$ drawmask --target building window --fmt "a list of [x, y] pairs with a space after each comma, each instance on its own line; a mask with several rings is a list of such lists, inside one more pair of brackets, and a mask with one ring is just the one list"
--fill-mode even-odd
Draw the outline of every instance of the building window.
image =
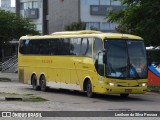
[[36, 30], [38, 30], [41, 34], [42, 32], [42, 24], [36, 24]]
[[99, 30], [100, 28], [100, 22], [87, 22], [86, 25], [86, 29], [91, 30]]
[[82, 6], [83, 5], [121, 5], [121, 4], [120, 0], [80, 0]]
[[81, 4], [82, 5], [86, 5], [87, 4], [87, 0], [80, 0]]
[[86, 5], [99, 5], [100, 0], [80, 0], [82, 6], [83, 5], [85, 4]]
[[111, 5], [116, 5], [120, 6], [121, 4], [120, 0], [111, 0]]
[[24, 10], [29, 9], [29, 3], [28, 2], [24, 2]]
[[100, 24], [100, 30], [103, 31], [114, 31], [118, 25], [117, 23], [103, 22], [101, 23]]
[[24, 10], [24, 3], [20, 3], [20, 10]]
[[110, 0], [100, 0], [100, 5], [110, 5]]
[[99, 9], [98, 6], [93, 6], [92, 9], [93, 12], [98, 12]]
[[110, 23], [110, 30], [115, 30], [118, 25], [117, 23]]
[[33, 3], [33, 8], [39, 8], [38, 1], [31, 2]]
[[88, 0], [88, 4], [93, 5], [99, 5], [99, 0]]
[[28, 9], [39, 8], [43, 7], [41, 6], [41, 2], [37, 1], [29, 1], [31, 2], [27, 2], [21, 3], [20, 7], [24, 8], [21, 10], [26, 9], [24, 10]]
[[100, 30], [105, 31], [110, 29], [110, 24], [107, 22], [102, 22], [100, 25]]

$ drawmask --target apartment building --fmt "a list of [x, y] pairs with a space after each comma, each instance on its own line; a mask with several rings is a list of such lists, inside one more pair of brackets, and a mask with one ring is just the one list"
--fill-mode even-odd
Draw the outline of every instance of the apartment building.
[[86, 24], [86, 29], [94, 29], [106, 32], [116, 32], [115, 27], [119, 24], [115, 23], [111, 23], [107, 21], [106, 17], [107, 13], [108, 13], [112, 10], [116, 11], [124, 8], [125, 7], [121, 5], [120, 0], [115, 0], [117, 1], [113, 0], [80, 0], [80, 18], [82, 22], [83, 20]]
[[81, 21], [86, 23], [86, 29], [91, 29], [98, 30], [106, 32], [116, 32], [115, 28], [117, 25], [117, 23], [112, 23], [108, 22], [105, 18], [108, 12], [112, 10], [119, 10], [124, 8], [126, 6], [121, 6], [120, 0], [69, 0], [16, 0], [17, 2], [16, 7], [17, 5], [17, 13], [25, 17], [32, 19], [33, 23], [35, 23], [38, 31], [39, 30], [42, 34], [48, 34], [59, 31], [64, 31], [65, 26], [77, 21], [81, 20]]
[[1, 9], [15, 13], [16, 11], [16, 10], [15, 6], [12, 6], [11, 1], [12, 0], [0, 0], [0, 9]]
[[46, 21], [47, 21], [46, 17], [48, 8], [47, 7], [48, 4], [47, 3], [48, 0], [16, 0], [16, 13], [19, 15], [24, 16], [22, 17], [31, 19], [32, 23], [34, 23], [36, 27], [37, 30], [42, 34], [47, 34], [47, 30], [46, 28], [47, 26]]

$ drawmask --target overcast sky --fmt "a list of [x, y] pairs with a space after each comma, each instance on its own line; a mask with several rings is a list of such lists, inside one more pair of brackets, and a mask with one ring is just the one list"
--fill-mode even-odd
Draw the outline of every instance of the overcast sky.
[[11, 0], [11, 7], [15, 7], [15, 0]]

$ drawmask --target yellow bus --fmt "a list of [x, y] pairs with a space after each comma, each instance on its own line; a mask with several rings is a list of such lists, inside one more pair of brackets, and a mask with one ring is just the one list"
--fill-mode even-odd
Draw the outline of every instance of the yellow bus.
[[18, 60], [19, 80], [24, 83], [32, 85], [34, 90], [39, 89], [45, 91], [49, 88], [55, 88], [77, 90], [86, 92], [88, 97], [93, 97], [94, 93], [103, 94], [119, 94], [123, 97], [128, 97], [129, 94], [142, 94], [146, 92], [147, 88], [147, 64], [145, 47], [144, 42], [142, 38], [137, 36], [125, 34], [111, 33], [103, 33], [99, 31], [85, 30], [83, 31], [61, 32], [57, 32], [49, 35], [41, 36], [24, 36], [20, 38], [19, 47]]

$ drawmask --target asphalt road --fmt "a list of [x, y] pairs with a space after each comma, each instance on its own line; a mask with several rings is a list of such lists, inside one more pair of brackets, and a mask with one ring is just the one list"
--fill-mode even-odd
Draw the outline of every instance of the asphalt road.
[[88, 98], [85, 93], [66, 90], [60, 90], [52, 89], [48, 92], [36, 91], [32, 89], [32, 86], [20, 83], [16, 80], [9, 82], [0, 82], [0, 93], [7, 93], [15, 94], [13, 93], [20, 94], [31, 94], [35, 96], [41, 97], [49, 100], [50, 101], [42, 102], [31, 102], [11, 101], [0, 101], [0, 111], [160, 111], [160, 93], [156, 93], [148, 92], [145, 94], [137, 94], [131, 95], [127, 98], [122, 98], [118, 95], [98, 95], [94, 98]]
[[[31, 86], [29, 85], [24, 84], [17, 82], [19, 81], [16, 81], [12, 82], [0, 82], [0, 93], [7, 93], [28, 94], [33, 94], [33, 95], [48, 99], [50, 101], [45, 102], [35, 103], [30, 102], [29, 104], [27, 103], [22, 102], [18, 103], [20, 106], [19, 108], [18, 105], [14, 106], [15, 103], [16, 105], [16, 102], [2, 102], [4, 103], [0, 104], [0, 108], [2, 111], [2, 107], [4, 110], [55, 110], [77, 110], [106, 111], [124, 110], [137, 111], [160, 111], [160, 93], [153, 93], [149, 92], [145, 94], [130, 95], [128, 98], [122, 98], [118, 95], [98, 95], [94, 98], [88, 98], [85, 93], [77, 92], [66, 90], [60, 90], [52, 89], [48, 92], [37, 91], [33, 90]], [[5, 106], [3, 107], [3, 104], [13, 104], [13, 105], [8, 108]], [[33, 108], [34, 105], [38, 107]]]

